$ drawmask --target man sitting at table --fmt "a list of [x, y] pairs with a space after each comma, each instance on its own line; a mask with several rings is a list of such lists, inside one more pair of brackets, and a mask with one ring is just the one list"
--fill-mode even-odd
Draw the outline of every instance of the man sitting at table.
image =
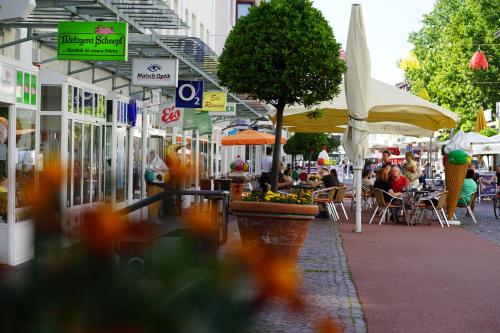
[[335, 169], [331, 169], [329, 174], [323, 176], [322, 180], [325, 188], [335, 187], [339, 187], [343, 185], [339, 180], [338, 177], [337, 170]]
[[404, 189], [408, 187], [409, 183], [407, 179], [406, 178], [401, 176], [401, 172], [399, 167], [397, 165], [393, 165], [391, 168], [391, 173], [390, 171], [391, 177], [390, 181], [391, 189], [396, 193], [401, 193], [405, 190]]

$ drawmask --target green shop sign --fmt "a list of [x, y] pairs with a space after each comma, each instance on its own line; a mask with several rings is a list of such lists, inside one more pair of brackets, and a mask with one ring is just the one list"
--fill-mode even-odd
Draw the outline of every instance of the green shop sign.
[[127, 57], [128, 41], [127, 36], [128, 28], [127, 23], [123, 22], [58, 22], [58, 37], [57, 60], [71, 60], [126, 61]]

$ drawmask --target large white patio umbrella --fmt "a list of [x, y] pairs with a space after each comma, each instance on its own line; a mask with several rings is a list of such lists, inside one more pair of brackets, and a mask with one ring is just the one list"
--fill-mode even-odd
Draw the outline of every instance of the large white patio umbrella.
[[[369, 122], [367, 123], [369, 134], [394, 134], [406, 136], [421, 137], [433, 137], [434, 131], [410, 124], [395, 122], [385, 121], [383, 122]], [[344, 133], [348, 125], [341, 125], [333, 127], [327, 126], [305, 127], [286, 127], [290, 132], [299, 133]]]
[[371, 95], [371, 70], [370, 57], [367, 45], [366, 40], [361, 4], [352, 4], [351, 13], [346, 50], [346, 59], [347, 71], [344, 80], [346, 99], [349, 112], [348, 126], [345, 131], [342, 140], [342, 144], [348, 156], [354, 163], [353, 169], [354, 171], [356, 206], [356, 232], [361, 232], [361, 175], [364, 158], [367, 154], [368, 150], [368, 128], [367, 121], [369, 110], [369, 99]]
[[[371, 91], [369, 105], [368, 123], [391, 122], [410, 124], [422, 128], [434, 131], [444, 128], [454, 128], [459, 117], [456, 113], [452, 112], [422, 98], [375, 79], [371, 79]], [[283, 124], [296, 132], [320, 132], [331, 133], [335, 127], [347, 125], [349, 112], [347, 102], [345, 89], [342, 89], [339, 95], [331, 100], [322, 102], [317, 105], [307, 108], [302, 105], [293, 105], [285, 108], [284, 113]], [[275, 121], [275, 111], [271, 111], [268, 115], [273, 122]], [[320, 116], [310, 116], [313, 111], [320, 111]]]

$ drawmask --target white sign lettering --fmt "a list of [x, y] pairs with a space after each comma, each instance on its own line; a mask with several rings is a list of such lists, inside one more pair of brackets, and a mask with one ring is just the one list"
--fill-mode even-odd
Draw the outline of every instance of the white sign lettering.
[[132, 84], [136, 86], [146, 86], [169, 87], [176, 87], [178, 79], [178, 59], [150, 58], [134, 58], [132, 62]]

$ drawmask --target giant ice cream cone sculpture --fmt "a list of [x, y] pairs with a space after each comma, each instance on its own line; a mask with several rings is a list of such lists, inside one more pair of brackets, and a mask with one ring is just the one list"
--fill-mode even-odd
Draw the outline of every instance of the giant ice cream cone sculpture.
[[443, 162], [445, 174], [445, 185], [448, 193], [447, 200], [447, 214], [449, 220], [453, 219], [454, 213], [458, 202], [465, 177], [471, 161], [470, 144], [466, 138], [464, 133], [461, 131], [454, 136], [452, 140], [444, 147]]
[[455, 164], [450, 163], [449, 161], [443, 160], [445, 175], [445, 185], [448, 192], [447, 201], [447, 215], [449, 220], [452, 220], [459, 198], [464, 181], [467, 170], [470, 164], [465, 164], [461, 165]]

